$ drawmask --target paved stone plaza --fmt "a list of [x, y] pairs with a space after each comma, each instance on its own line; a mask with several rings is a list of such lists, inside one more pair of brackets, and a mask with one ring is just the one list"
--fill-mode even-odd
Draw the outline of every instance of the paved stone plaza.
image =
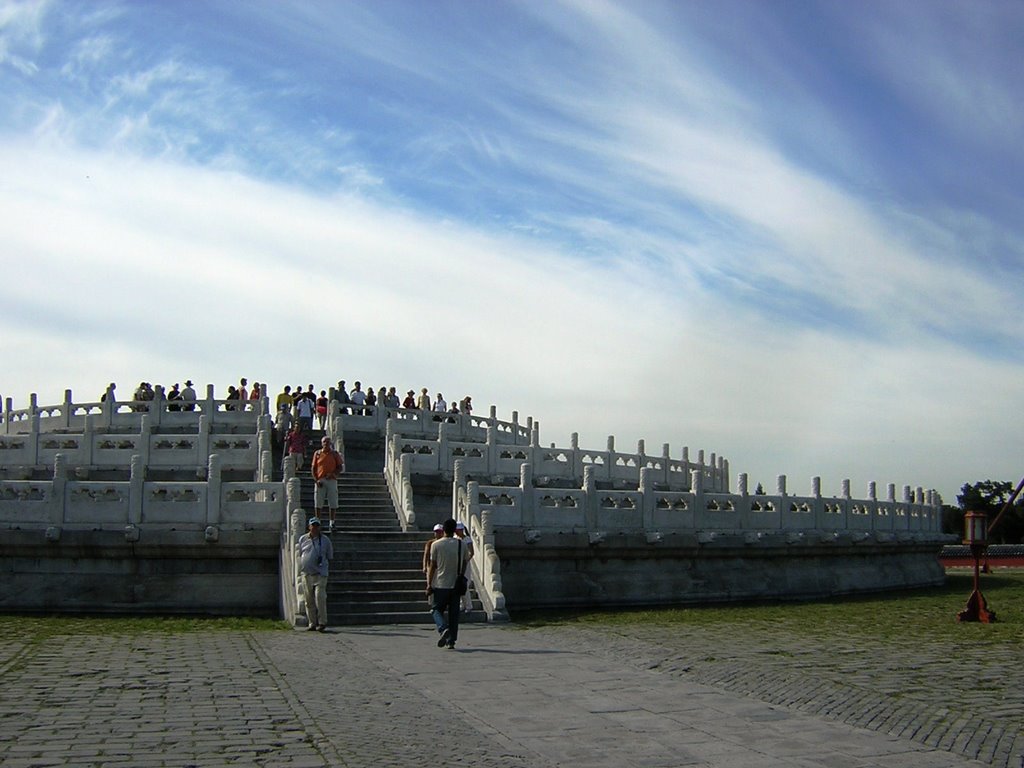
[[[841, 686], [829, 672], [809, 674], [798, 656], [768, 655], [756, 641], [648, 628], [630, 636], [571, 626], [524, 630], [512, 625], [472, 625], [462, 628], [459, 651], [438, 650], [430, 627], [400, 625], [344, 629], [322, 634], [299, 631], [213, 632], [57, 637], [32, 645], [6, 640], [0, 648], [0, 759], [2, 766], [365, 766], [462, 765], [471, 766], [752, 766], [830, 766], [836, 768], [1021, 765], [1023, 708], [1020, 698], [989, 707], [998, 720], [977, 720], [939, 700], [908, 708], [866, 677]], [[904, 658], [904, 667], [920, 667], [921, 659]], [[907, 684], [897, 674], [891, 685]]]

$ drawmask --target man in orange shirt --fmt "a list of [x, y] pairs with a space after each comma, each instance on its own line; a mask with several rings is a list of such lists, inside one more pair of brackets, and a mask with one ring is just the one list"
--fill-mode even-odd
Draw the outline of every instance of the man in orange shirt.
[[322, 520], [325, 505], [329, 510], [329, 532], [333, 532], [338, 501], [338, 491], [337, 478], [340, 473], [344, 472], [344, 458], [333, 448], [330, 438], [325, 435], [321, 441], [321, 448], [314, 453], [311, 469], [315, 484], [315, 505], [318, 515]]

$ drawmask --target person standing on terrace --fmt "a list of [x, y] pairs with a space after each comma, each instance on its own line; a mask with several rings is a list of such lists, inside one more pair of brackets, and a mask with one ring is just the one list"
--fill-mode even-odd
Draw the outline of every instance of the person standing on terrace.
[[348, 392], [346, 388], [346, 382], [343, 380], [339, 380], [337, 387], [335, 390], [334, 395], [335, 400], [341, 406], [340, 411], [341, 414], [347, 414], [348, 410], [344, 406], [350, 402]]
[[421, 388], [421, 394], [417, 397], [416, 407], [421, 410], [427, 411], [431, 410], [431, 402], [427, 388]]
[[113, 403], [116, 402], [115, 392], [116, 384], [112, 382], [108, 386], [105, 392], [101, 397], [100, 402], [109, 402]]
[[416, 403], [415, 394], [413, 390], [409, 390], [406, 396], [402, 402], [401, 406], [406, 409], [412, 409], [416, 407]]
[[275, 406], [276, 411], [281, 412], [282, 407], [286, 408], [290, 411], [294, 403], [294, 399], [291, 393], [291, 385], [285, 385], [283, 391], [279, 393], [276, 399]]
[[181, 407], [178, 401], [182, 401], [182, 396], [179, 387], [179, 383], [174, 383], [167, 395], [168, 407], [168, 411], [180, 411]]
[[244, 377], [240, 379], [240, 385], [238, 389], [239, 397], [238, 399], [243, 400], [248, 400], [247, 379]]
[[193, 382], [189, 379], [187, 379], [184, 387], [181, 392], [181, 398], [184, 403], [183, 410], [188, 411], [194, 411], [197, 397], [195, 389], [193, 387]]
[[333, 447], [330, 438], [325, 435], [321, 440], [321, 448], [314, 453], [311, 469], [315, 484], [315, 507], [319, 516], [323, 518], [324, 511], [329, 511], [329, 531], [333, 533], [338, 502], [338, 475], [344, 472], [344, 459]]
[[[366, 396], [361, 387], [361, 381], [356, 381], [349, 397], [351, 403], [356, 406], [362, 406], [365, 404]], [[362, 408], [353, 408], [353, 413], [358, 414], [362, 414]]]

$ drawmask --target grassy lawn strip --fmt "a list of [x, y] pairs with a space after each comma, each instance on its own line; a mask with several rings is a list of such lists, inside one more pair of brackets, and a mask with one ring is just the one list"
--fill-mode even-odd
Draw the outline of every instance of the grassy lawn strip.
[[239, 631], [272, 631], [290, 629], [286, 622], [270, 619], [238, 617], [216, 618], [193, 617], [117, 617], [59, 616], [7, 615], [0, 617], [0, 642], [37, 642], [51, 637], [85, 635], [132, 635], [142, 633], [176, 634], [196, 632]]
[[959, 624], [955, 615], [963, 609], [972, 588], [972, 574], [965, 570], [951, 571], [943, 587], [817, 601], [611, 610], [537, 611], [514, 615], [513, 619], [521, 626], [528, 627], [576, 623], [596, 628], [621, 629], [641, 626], [716, 629], [726, 631], [737, 629], [821, 637], [825, 636], [890, 638], [905, 642], [917, 639], [922, 642], [953, 641], [1020, 646], [1024, 619], [1024, 570], [1000, 569], [991, 574], [983, 574], [981, 588], [998, 620], [993, 625]]

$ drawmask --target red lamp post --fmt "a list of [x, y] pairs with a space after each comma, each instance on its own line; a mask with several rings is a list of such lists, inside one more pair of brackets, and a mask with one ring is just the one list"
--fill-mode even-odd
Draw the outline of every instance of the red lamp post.
[[957, 618], [960, 622], [972, 622], [993, 623], [996, 619], [995, 613], [989, 610], [987, 603], [980, 590], [980, 559], [988, 547], [987, 536], [988, 529], [986, 515], [981, 512], [967, 512], [965, 516], [965, 536], [964, 543], [969, 545], [974, 561], [974, 578], [973, 591], [964, 610], [958, 613]]

